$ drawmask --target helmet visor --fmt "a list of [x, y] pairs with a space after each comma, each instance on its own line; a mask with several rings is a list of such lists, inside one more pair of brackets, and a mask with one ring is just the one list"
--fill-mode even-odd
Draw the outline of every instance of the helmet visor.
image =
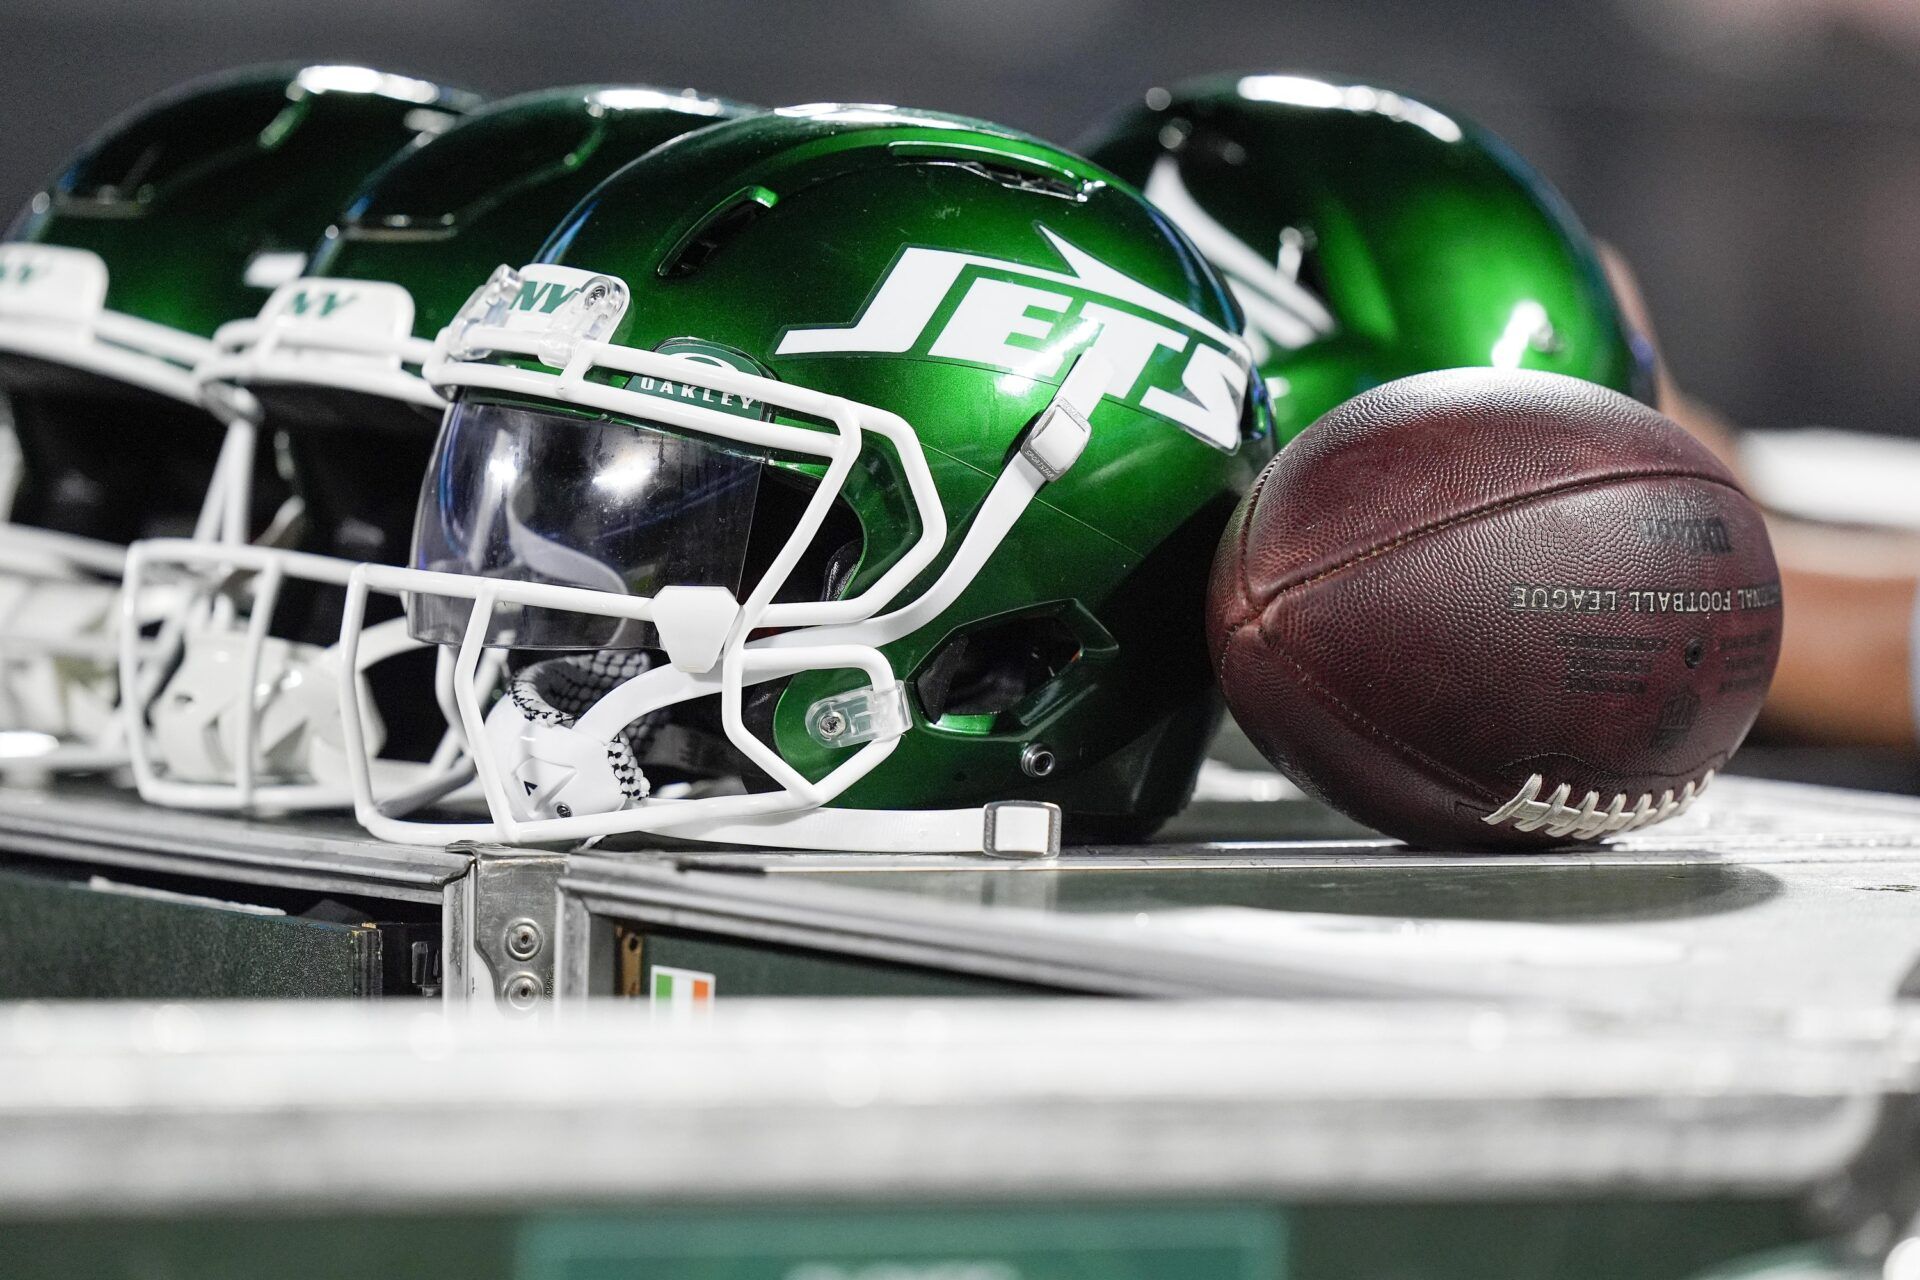
[[[738, 595], [764, 459], [651, 426], [574, 417], [507, 405], [459, 401], [450, 412], [423, 488], [415, 524], [413, 565], [426, 570], [584, 588], [625, 596], [650, 596], [669, 585], [723, 586]], [[649, 623], [501, 602], [495, 606], [487, 644], [523, 649], [604, 649], [654, 647], [658, 639]], [[418, 640], [457, 645], [466, 633], [471, 601], [418, 594], [407, 600], [411, 634]]]

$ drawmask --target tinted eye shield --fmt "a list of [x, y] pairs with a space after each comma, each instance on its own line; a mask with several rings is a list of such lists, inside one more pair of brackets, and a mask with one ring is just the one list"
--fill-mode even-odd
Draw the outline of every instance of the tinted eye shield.
[[[651, 597], [672, 586], [720, 587], [738, 599], [763, 459], [757, 454], [712, 445], [706, 438], [600, 417], [586, 417], [462, 396], [448, 413], [414, 523], [413, 567], [500, 580], [575, 586], [622, 596]], [[521, 649], [605, 650], [660, 646], [652, 626], [502, 603], [489, 623], [488, 644]], [[459, 645], [469, 624], [469, 602], [417, 592], [407, 601], [413, 637], [445, 645]]]

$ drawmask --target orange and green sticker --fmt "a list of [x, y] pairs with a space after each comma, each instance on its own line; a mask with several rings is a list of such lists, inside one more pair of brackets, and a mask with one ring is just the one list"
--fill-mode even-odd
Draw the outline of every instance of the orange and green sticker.
[[675, 1010], [689, 1010], [710, 1006], [715, 994], [716, 981], [714, 974], [666, 966], [654, 965], [651, 971], [650, 1004], [657, 1006], [666, 1006]]

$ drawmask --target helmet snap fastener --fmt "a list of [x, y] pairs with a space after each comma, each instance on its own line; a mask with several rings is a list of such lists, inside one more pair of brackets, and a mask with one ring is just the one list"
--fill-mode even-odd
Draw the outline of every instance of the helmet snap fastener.
[[1020, 763], [1023, 772], [1032, 778], [1045, 778], [1053, 773], [1057, 764], [1057, 759], [1053, 751], [1042, 743], [1030, 743], [1022, 752]]

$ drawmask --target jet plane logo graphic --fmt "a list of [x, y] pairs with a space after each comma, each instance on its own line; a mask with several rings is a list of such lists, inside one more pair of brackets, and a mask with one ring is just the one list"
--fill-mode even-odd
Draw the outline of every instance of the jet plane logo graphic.
[[1338, 326], [1323, 301], [1298, 281], [1299, 238], [1283, 238], [1278, 257], [1271, 263], [1210, 215], [1187, 190], [1172, 156], [1159, 157], [1143, 190], [1147, 198], [1176, 224], [1225, 277], [1247, 318], [1251, 345], [1257, 360], [1264, 362], [1274, 349], [1300, 349], [1333, 333]]

